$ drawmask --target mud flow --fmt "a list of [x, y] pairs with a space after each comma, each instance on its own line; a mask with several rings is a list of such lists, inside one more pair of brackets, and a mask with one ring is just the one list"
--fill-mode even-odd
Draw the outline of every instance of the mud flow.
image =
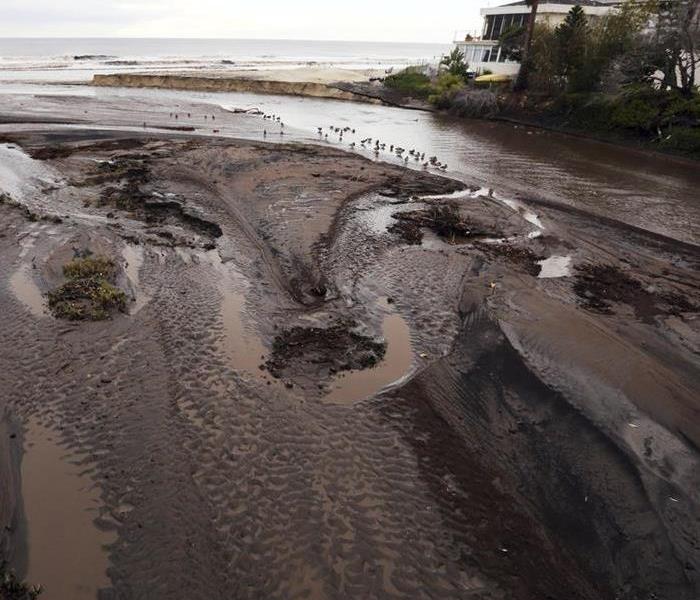
[[[6, 492], [0, 499], [0, 555], [27, 585], [42, 585], [46, 599], [444, 599], [695, 600], [700, 593], [700, 407], [696, 390], [700, 389], [700, 252], [686, 223], [647, 228], [606, 206], [571, 200], [562, 181], [538, 195], [533, 187], [513, 185], [514, 167], [505, 166], [501, 179], [482, 170], [460, 172], [460, 180], [345, 151], [336, 145], [232, 140], [236, 125], [248, 136], [253, 117], [220, 111], [216, 123], [229, 137], [182, 131], [120, 131], [106, 126], [7, 128], [0, 149], [0, 409], [0, 479]], [[203, 106], [179, 97], [178, 113], [197, 115]], [[525, 144], [499, 132], [486, 146]], [[144, 96], [134, 114], [154, 107]], [[408, 130], [408, 121], [397, 120], [397, 135]]]

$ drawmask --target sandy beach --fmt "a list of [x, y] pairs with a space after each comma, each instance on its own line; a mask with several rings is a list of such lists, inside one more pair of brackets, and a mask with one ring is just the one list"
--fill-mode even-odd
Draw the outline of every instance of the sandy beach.
[[[408, 598], [693, 600], [700, 589], [699, 523], [700, 371], [699, 266], [693, 208], [677, 195], [679, 221], [644, 229], [635, 221], [635, 203], [607, 206], [593, 194], [590, 206], [537, 192], [507, 195], [478, 179], [407, 167], [394, 156], [350, 153], [348, 143], [302, 143], [267, 120], [189, 101], [86, 100], [17, 98], [4, 109], [0, 139], [0, 305], [0, 395], [4, 416], [0, 448], [0, 476], [6, 491], [0, 513], [6, 553], [30, 581], [54, 590], [67, 572], [84, 583], [81, 597], [69, 587], [62, 597], [141, 598]], [[48, 300], [68, 283], [66, 264], [99, 256], [114, 266], [108, 279], [127, 301], [104, 321], [57, 319]], [[56, 474], [56, 504], [81, 508], [72, 521], [91, 568], [86, 575], [56, 550], [53, 564], [33, 554], [32, 522], [45, 517], [46, 504], [35, 502], [42, 465]], [[681, 163], [667, 166], [667, 187], [692, 176]], [[500, 138], [536, 147], [537, 137], [509, 128]], [[55, 446], [81, 467], [60, 475]], [[95, 529], [81, 525], [82, 508], [91, 512]]]

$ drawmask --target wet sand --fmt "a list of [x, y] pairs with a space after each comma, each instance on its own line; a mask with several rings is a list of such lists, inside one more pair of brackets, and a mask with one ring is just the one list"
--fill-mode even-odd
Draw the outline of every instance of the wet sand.
[[[686, 218], [667, 236], [571, 203], [484, 189], [482, 179], [448, 179], [324, 146], [248, 141], [204, 134], [36, 126], [5, 129], [6, 175], [18, 203], [0, 203], [0, 338], [0, 396], [6, 413], [27, 426], [22, 463], [3, 445], [3, 464], [20, 465], [29, 538], [19, 529], [5, 535], [10, 546], [27, 545], [29, 576], [46, 585], [47, 599], [66, 600], [50, 569], [35, 571], [45, 545], [32, 536], [32, 524], [50, 536], [53, 501], [37, 501], [37, 463], [30, 444], [37, 421], [52, 447], [41, 464], [77, 455], [89, 473], [61, 479], [73, 507], [99, 507], [79, 524], [90, 573], [65, 570], [65, 582], [117, 598], [468, 598], [695, 599], [700, 590], [699, 511], [700, 384], [698, 304], [700, 254]], [[61, 267], [78, 251], [111, 256], [120, 269], [115, 283], [130, 297], [128, 312], [97, 323], [74, 323], [53, 319], [37, 299], [62, 283]], [[391, 227], [400, 211], [422, 225], [422, 241], [409, 240]], [[454, 205], [462, 224], [459, 236], [446, 234], [435, 216], [444, 205]], [[3, 524], [21, 508], [3, 502]], [[58, 540], [53, 551], [76, 555]], [[11, 487], [12, 469], [1, 469]]]

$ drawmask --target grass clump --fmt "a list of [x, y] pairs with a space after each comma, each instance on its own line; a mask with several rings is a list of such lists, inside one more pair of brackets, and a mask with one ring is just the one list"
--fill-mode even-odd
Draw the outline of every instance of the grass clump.
[[54, 315], [58, 318], [77, 321], [82, 320], [91, 320], [96, 321], [108, 319], [115, 310], [125, 312], [127, 300], [125, 293], [113, 285], [116, 275], [116, 266], [111, 259], [104, 257], [87, 257], [74, 259], [63, 267], [63, 273], [68, 281], [58, 288], [48, 293], [48, 305]]

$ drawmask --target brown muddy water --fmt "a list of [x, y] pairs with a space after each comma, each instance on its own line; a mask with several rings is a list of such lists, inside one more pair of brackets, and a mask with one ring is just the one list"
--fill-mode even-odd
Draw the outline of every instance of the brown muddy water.
[[91, 478], [85, 474], [86, 466], [77, 462], [77, 457], [71, 455], [56, 441], [56, 434], [32, 419], [28, 425], [25, 437], [25, 453], [21, 464], [22, 495], [27, 526], [28, 562], [26, 577], [31, 584], [43, 586], [42, 600], [94, 600], [101, 588], [109, 587], [107, 546], [115, 541], [116, 534], [99, 530], [94, 523], [101, 505], [99, 492]]
[[[697, 191], [700, 187], [700, 171], [693, 162], [618, 147], [613, 145], [522, 126], [496, 122], [462, 120], [457, 121], [433, 114], [390, 107], [300, 97], [244, 94], [181, 92], [168, 90], [101, 89], [87, 86], [47, 87], [26, 85], [15, 89], [15, 93], [3, 95], [4, 113], [44, 116], [48, 111], [92, 125], [142, 130], [144, 121], [148, 128], [173, 125], [169, 111], [193, 110], [191, 119], [179, 118], [178, 124], [193, 124], [196, 135], [228, 136], [277, 142], [304, 141], [352, 150], [377, 160], [404, 164], [389, 148], [393, 145], [434, 156], [447, 165], [450, 175], [471, 182], [477, 182], [506, 194], [555, 202], [587, 210], [685, 241], [700, 242], [700, 205], [697, 201]], [[232, 108], [253, 108], [281, 116], [286, 125], [281, 136], [279, 126], [257, 116], [232, 114]], [[202, 120], [201, 112], [217, 111], [216, 131]], [[355, 128], [356, 134], [346, 133], [342, 137], [332, 132], [325, 138], [330, 126]], [[387, 145], [375, 155], [374, 146], [376, 139]], [[411, 158], [406, 166], [420, 169], [422, 163]], [[363, 146], [360, 142], [369, 136], [373, 141]], [[128, 113], [122, 109], [125, 102], [130, 106]], [[317, 135], [317, 127], [323, 127], [323, 135]]]
[[39, 288], [33, 279], [28, 268], [22, 266], [10, 277], [10, 288], [18, 299], [31, 311], [33, 315], [40, 318], [46, 315], [46, 302]]
[[331, 389], [324, 399], [329, 402], [340, 404], [351, 404], [371, 397], [383, 389], [398, 382], [410, 374], [413, 355], [409, 327], [403, 318], [397, 314], [389, 314], [384, 319], [382, 329], [387, 348], [384, 358], [376, 367], [360, 371], [353, 371], [339, 375], [331, 384]]

